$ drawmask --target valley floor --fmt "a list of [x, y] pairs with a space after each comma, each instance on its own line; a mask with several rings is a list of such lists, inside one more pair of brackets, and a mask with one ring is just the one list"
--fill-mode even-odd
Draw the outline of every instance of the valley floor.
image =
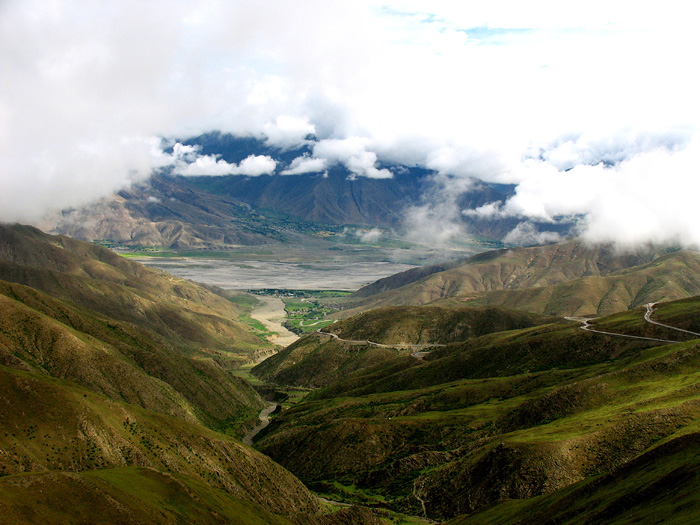
[[274, 344], [284, 346], [288, 346], [297, 340], [300, 337], [292, 332], [282, 325], [286, 317], [285, 305], [281, 299], [275, 296], [269, 296], [256, 296], [259, 302], [251, 313], [251, 317], [263, 323], [268, 330], [276, 334], [271, 336], [267, 339]]

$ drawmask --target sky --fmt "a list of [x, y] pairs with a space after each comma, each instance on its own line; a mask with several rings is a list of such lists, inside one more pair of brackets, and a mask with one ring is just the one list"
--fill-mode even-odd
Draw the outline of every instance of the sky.
[[169, 155], [160, 150], [161, 138], [181, 138], [213, 130], [262, 137], [283, 148], [300, 144], [310, 133], [319, 138], [310, 157], [297, 159], [286, 171], [300, 176], [340, 161], [356, 176], [383, 178], [392, 176], [379, 162], [394, 162], [431, 168], [444, 177], [443, 195], [416, 213], [421, 222], [434, 221], [446, 232], [462, 211], [454, 207], [454, 196], [470, 177], [518, 186], [509, 202], [468, 212], [485, 217], [515, 216], [545, 222], [572, 215], [582, 216], [581, 235], [595, 241], [614, 241], [626, 246], [655, 241], [700, 248], [699, 168], [700, 78], [695, 53], [700, 45], [691, 1], [604, 1], [337, 1], [331, 0], [261, 1], [1, 0], [0, 15], [0, 220], [34, 223], [61, 209], [81, 206], [147, 178], [154, 168], [170, 164], [184, 174], [262, 175], [275, 169], [275, 160], [260, 155], [233, 166], [188, 150]]

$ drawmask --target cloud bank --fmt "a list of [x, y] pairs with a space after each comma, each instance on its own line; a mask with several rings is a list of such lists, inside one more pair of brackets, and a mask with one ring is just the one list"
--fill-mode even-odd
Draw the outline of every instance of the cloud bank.
[[[502, 206], [479, 209], [477, 214], [554, 221], [576, 215], [583, 217], [581, 232], [590, 239], [631, 243], [655, 241], [700, 246], [692, 197], [697, 189], [700, 80], [691, 64], [700, 42], [690, 2], [669, 0], [662, 5], [634, 2], [495, 2], [471, 3], [403, 0], [343, 2], [312, 1], [269, 4], [251, 1], [153, 1], [5, 0], [0, 7], [0, 221], [37, 222], [48, 212], [83, 205], [149, 176], [153, 168], [171, 165], [182, 175], [263, 175], [279, 168], [271, 157], [252, 156], [237, 164], [183, 149], [174, 158], [158, 149], [161, 138], [187, 137], [211, 130], [263, 137], [284, 150], [304, 144], [312, 148], [312, 155], [299, 157], [281, 172], [287, 175], [317, 174], [341, 163], [356, 177], [387, 178], [395, 176], [381, 164], [395, 161], [436, 170], [446, 183], [413, 214], [425, 231], [462, 235], [454, 193], [474, 176], [490, 182], [518, 184], [515, 195]], [[524, 226], [512, 237], [531, 235]]]

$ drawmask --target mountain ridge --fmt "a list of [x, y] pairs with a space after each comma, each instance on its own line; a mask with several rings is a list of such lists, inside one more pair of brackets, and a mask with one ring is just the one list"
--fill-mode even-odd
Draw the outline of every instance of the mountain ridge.
[[[214, 132], [179, 141], [197, 151], [197, 155], [208, 155], [223, 162], [238, 163], [252, 155], [269, 157], [277, 163], [272, 173], [253, 176], [208, 174], [193, 176], [178, 175], [179, 170], [188, 164], [181, 158], [172, 166], [161, 168], [149, 179], [93, 204], [77, 209], [63, 210], [62, 215], [47, 222], [45, 229], [84, 240], [112, 242], [124, 246], [155, 246], [182, 249], [219, 249], [245, 245], [259, 245], [276, 241], [286, 242], [284, 221], [274, 222], [275, 216], [321, 225], [346, 226], [389, 229], [401, 236], [431, 243], [436, 239], [417, 231], [425, 225], [425, 218], [415, 221], [416, 216], [427, 213], [436, 227], [446, 220], [473, 235], [500, 241], [523, 221], [515, 218], [486, 219], [462, 213], [489, 204], [504, 202], [512, 193], [513, 185], [489, 184], [474, 178], [464, 183], [458, 195], [442, 196], [443, 174], [417, 166], [378, 162], [380, 169], [391, 171], [393, 177], [379, 179], [359, 175], [338, 162], [330, 162], [313, 173], [290, 174], [286, 171], [297, 158], [310, 158], [314, 138], [310, 137], [307, 146], [289, 149], [276, 147], [259, 138], [235, 136]], [[566, 235], [572, 223], [552, 224], [528, 221], [529, 228]], [[449, 219], [440, 219], [440, 209], [451, 209]], [[163, 152], [173, 155], [173, 142]]]
[[385, 278], [358, 291], [338, 316], [346, 317], [358, 312], [381, 306], [416, 305], [451, 305], [491, 306], [523, 310], [546, 315], [593, 315], [614, 313], [648, 302], [679, 299], [700, 293], [700, 282], [695, 279], [700, 254], [693, 251], [678, 251], [669, 253], [663, 248], [651, 248], [635, 253], [618, 252], [614, 246], [589, 246], [579, 239], [562, 243], [536, 247], [512, 248], [482, 253], [468, 259], [406, 272]]
[[[499, 505], [504, 506], [503, 523], [519, 523], [522, 508], [531, 516], [544, 516], [537, 508], [541, 501], [563, 513], [562, 503], [577, 509], [568, 519], [579, 521], [598, 514], [584, 505], [601, 475], [610, 489], [597, 490], [598, 505], [624, 504], [624, 508], [639, 508], [644, 502], [635, 497], [635, 487], [623, 482], [625, 469], [661, 489], [670, 470], [663, 460], [685, 457], [693, 451], [697, 440], [683, 441], [685, 435], [697, 435], [700, 413], [697, 387], [698, 340], [686, 335], [674, 344], [580, 331], [578, 323], [564, 322], [484, 335], [470, 341], [437, 348], [420, 359], [405, 354], [358, 369], [311, 393], [303, 402], [282, 413], [263, 433], [257, 447], [279, 461], [316, 490], [348, 501], [387, 502], [391, 507], [437, 519], [457, 518], [455, 523], [499, 521]], [[672, 330], [645, 322], [645, 307], [591, 321], [596, 329], [614, 333], [673, 339]], [[655, 305], [654, 318], [673, 325], [697, 328], [699, 297]], [[686, 518], [699, 508], [697, 476], [685, 477], [692, 485], [683, 490], [686, 505], [675, 512]], [[672, 492], [660, 491], [655, 501], [659, 508], [677, 508]], [[359, 338], [364, 327], [359, 321], [345, 337]]]

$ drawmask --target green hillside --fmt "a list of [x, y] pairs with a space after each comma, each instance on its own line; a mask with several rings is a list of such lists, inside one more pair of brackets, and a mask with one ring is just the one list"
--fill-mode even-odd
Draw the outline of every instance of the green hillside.
[[[687, 518], [700, 504], [692, 463], [684, 464], [698, 443], [692, 436], [700, 431], [700, 400], [698, 396], [700, 347], [692, 336], [644, 322], [645, 307], [593, 321], [594, 329], [644, 337], [667, 338], [683, 342], [672, 344], [585, 332], [575, 322], [563, 322], [486, 335], [436, 349], [422, 359], [401, 355], [348, 373], [337, 381], [312, 393], [301, 403], [279, 415], [263, 434], [257, 447], [300, 477], [307, 485], [334, 498], [393, 508], [435, 519], [446, 519], [469, 513], [475, 523], [514, 523], [525, 516], [539, 523], [550, 508], [575, 522], [596, 522], [595, 516], [617, 516], [615, 509], [637, 509], [639, 517], [648, 506], [641, 494], [653, 493], [658, 516], [667, 508]], [[698, 327], [700, 298], [658, 305], [653, 318], [678, 327]], [[673, 487], [675, 476], [688, 482], [677, 497], [664, 486]], [[641, 484], [639, 489], [627, 476]]]
[[[253, 370], [254, 374], [273, 383], [315, 388], [341, 381], [351, 373], [386, 362], [393, 362], [399, 356], [407, 356], [416, 351], [425, 349], [419, 347], [413, 348], [409, 345], [442, 344], [471, 339], [484, 334], [551, 322], [551, 318], [525, 313], [489, 308], [391, 307], [375, 309], [354, 317], [335, 323], [321, 332], [304, 337], [258, 365]], [[369, 341], [392, 346], [378, 346], [360, 341]], [[340, 339], [330, 338], [325, 333], [335, 333]], [[416, 358], [409, 358], [407, 362], [413, 362]]]
[[112, 319], [128, 322], [161, 335], [176, 345], [200, 349], [237, 349], [245, 355], [260, 345], [260, 340], [236, 319], [245, 311], [225, 298], [205, 288], [163, 272], [132, 262], [102, 247], [64, 237], [47, 235], [32, 227], [0, 225], [0, 280], [26, 285], [59, 299], [69, 301], [82, 308], [105, 315]]
[[368, 510], [352, 509], [330, 512], [296, 477], [270, 459], [237, 441], [257, 420], [258, 413], [266, 404], [250, 384], [230, 372], [232, 362], [250, 358], [263, 343], [237, 320], [243, 309], [208, 289], [125, 260], [102, 248], [20, 226], [0, 226], [0, 315], [0, 521], [11, 523], [98, 523], [344, 523], [357, 518], [371, 524], [378, 519]]
[[264, 402], [251, 386], [227, 370], [237, 362], [250, 361], [255, 353], [266, 346], [247, 326], [237, 321], [243, 309], [225, 298], [197, 285], [128, 261], [103, 248], [62, 237], [48, 236], [32, 228], [0, 225], [0, 362], [15, 369], [28, 370], [72, 381], [111, 398], [241, 435], [254, 421]]
[[189, 357], [176, 349], [166, 340], [156, 334], [59, 301], [28, 287], [0, 281], [0, 364], [20, 370], [26, 370], [69, 380], [113, 399], [127, 402], [164, 413], [236, 433], [242, 431], [246, 422], [253, 419], [264, 403], [250, 385], [232, 375], [213, 360]]
[[549, 494], [525, 500], [512, 500], [494, 506], [487, 510], [448, 521], [449, 525], [481, 524], [486, 523], [502, 525], [520, 523], [554, 523], [565, 524], [590, 523], [695, 523], [700, 510], [697, 494], [700, 483], [698, 479], [700, 450], [700, 434], [695, 432], [670, 439], [642, 454], [622, 467], [610, 473], [595, 476]]
[[[189, 477], [164, 473], [145, 467], [123, 467], [83, 473], [55, 472], [32, 473], [0, 479], [0, 511], [5, 521], [17, 524], [31, 524], [40, 523], [67, 524], [78, 523], [90, 516], [102, 523], [180, 523], [217, 524], [232, 520], [248, 524], [291, 524], [289, 520]], [[24, 503], [31, 497], [35, 503], [30, 507]], [[75, 498], [66, 498], [66, 494], [73, 494]]]

